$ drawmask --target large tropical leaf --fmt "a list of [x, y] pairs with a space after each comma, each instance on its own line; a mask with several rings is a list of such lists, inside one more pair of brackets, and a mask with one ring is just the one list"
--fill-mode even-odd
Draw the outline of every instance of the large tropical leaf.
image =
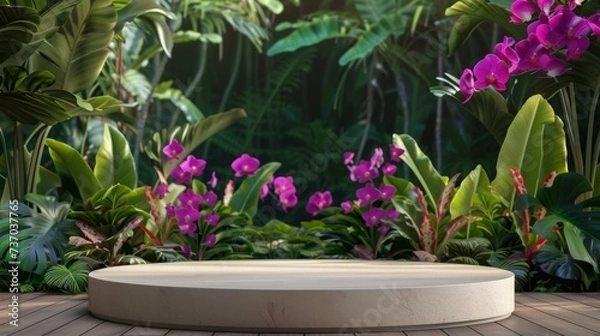
[[[517, 40], [526, 37], [525, 25], [515, 25], [510, 22], [510, 12], [506, 9], [502, 7], [484, 0], [460, 0], [445, 11], [446, 16], [461, 15], [458, 21], [458, 25], [451, 31], [449, 39], [449, 48], [451, 53], [460, 47], [478, 25], [484, 20], [494, 22], [507, 31], [513, 37]], [[469, 18], [462, 18], [466, 15]]]
[[210, 116], [197, 122], [173, 129], [168, 131], [166, 130], [154, 134], [153, 140], [154, 144], [157, 148], [147, 149], [147, 153], [162, 153], [162, 147], [168, 143], [171, 138], [177, 138], [184, 147], [184, 151], [180, 156], [180, 160], [175, 160], [167, 162], [165, 156], [155, 157], [153, 158], [161, 162], [165, 176], [168, 176], [171, 170], [178, 165], [201, 144], [215, 134], [228, 127], [246, 116], [245, 110], [240, 109], [233, 109], [233, 110], [219, 113]]
[[56, 75], [55, 88], [67, 90], [73, 92], [79, 92], [89, 87], [97, 78], [103, 67], [109, 53], [108, 47], [112, 40], [114, 33], [113, 29], [117, 20], [117, 12], [112, 4], [112, 0], [83, 0], [72, 8], [69, 19], [61, 26], [58, 32], [48, 39], [38, 48], [38, 52], [32, 58], [33, 69], [47, 69]]
[[[41, 212], [30, 212], [29, 216], [19, 217], [19, 231], [17, 235], [18, 241], [18, 259], [20, 263], [19, 267], [23, 270], [34, 273], [42, 276], [51, 264], [58, 264], [63, 256], [67, 246], [67, 237], [64, 233], [74, 229], [74, 223], [66, 218], [70, 207], [68, 203], [60, 203], [51, 198], [40, 195], [29, 194], [25, 196], [25, 199], [39, 208]], [[9, 245], [9, 239], [2, 239], [0, 242], [0, 253], [6, 260], [11, 259], [6, 254], [12, 251], [8, 248], [13, 246]], [[3, 236], [8, 236], [9, 224], [8, 215], [0, 223], [0, 230]]]
[[188, 122], [193, 122], [198, 121], [204, 118], [204, 114], [200, 110], [189, 98], [187, 98], [181, 90], [171, 87], [173, 81], [167, 81], [160, 84], [155, 88], [153, 93], [153, 97], [164, 100], [168, 100], [180, 110], [184, 113]]
[[[344, 35], [339, 24], [340, 18], [336, 16], [324, 16], [320, 17], [317, 17], [308, 22], [303, 22], [290, 34], [274, 43], [267, 51], [267, 55], [271, 56], [286, 52], [292, 52], [303, 47], [315, 45], [325, 40], [335, 38], [343, 37]], [[290, 26], [281, 24], [277, 29], [279, 30], [284, 27], [288, 27]]]
[[13, 57], [32, 40], [34, 35], [37, 31], [37, 26], [40, 22], [40, 17], [38, 13], [35, 9], [28, 7], [6, 6], [0, 6], [0, 67], [7, 64], [14, 64], [14, 62], [10, 62]]
[[509, 128], [501, 148], [497, 163], [497, 176], [492, 182], [492, 188], [497, 193], [507, 202], [511, 203], [515, 193], [511, 167], [520, 172], [524, 179], [526, 188], [529, 193], [535, 196], [537, 192], [550, 172], [554, 171], [559, 174], [567, 171], [567, 164], [564, 132], [559, 128], [560, 122], [554, 114], [552, 107], [539, 94], [528, 99], [516, 116]]
[[369, 55], [382, 43], [391, 35], [399, 35], [403, 33], [408, 22], [407, 18], [403, 12], [385, 16], [361, 35], [353, 46], [342, 55], [339, 61], [340, 66], [344, 66], [352, 61], [362, 59]]
[[229, 205], [234, 211], [245, 213], [251, 218], [256, 215], [261, 189], [268, 182], [275, 172], [282, 164], [276, 162], [272, 162], [266, 164], [258, 169], [253, 176], [247, 177], [240, 186], [234, 193], [231, 198]]
[[130, 2], [124, 7], [118, 11], [118, 18], [117, 23], [115, 27], [115, 31], [120, 32], [123, 28], [126, 23], [131, 22], [135, 19], [139, 17], [150, 13], [154, 13], [171, 19], [176, 19], [176, 16], [171, 12], [165, 8], [159, 5], [153, 0], [138, 0]]
[[[503, 142], [508, 128], [514, 117], [509, 111], [505, 100], [503, 96], [495, 90], [489, 88], [475, 93], [471, 100], [463, 105], [474, 117], [478, 119], [491, 134], [500, 145]], [[459, 102], [461, 102], [464, 98], [459, 89], [459, 79], [446, 73], [446, 77], [436, 78], [449, 86], [435, 86], [430, 88], [430, 92], [439, 97], [450, 97]]]
[[395, 10], [395, 8], [398, 4], [398, 1], [380, 0], [354, 0], [353, 2], [356, 10], [362, 19], [366, 20], [372, 23], [374, 23], [382, 19], [382, 17], [391, 12]]
[[486, 172], [481, 165], [477, 165], [461, 183], [450, 203], [450, 210], [451, 218], [454, 219], [462, 215], [469, 215], [473, 208], [477, 194], [487, 192], [490, 182]]
[[70, 188], [74, 195], [79, 195], [83, 201], [91, 197], [102, 188], [100, 183], [89, 166], [75, 149], [61, 142], [52, 139], [48, 139], [45, 144], [49, 147], [50, 155], [55, 166], [57, 172], [63, 182], [63, 186]]
[[174, 43], [173, 36], [173, 32], [170, 26], [167, 22], [164, 16], [161, 14], [151, 12], [139, 17], [137, 22], [149, 30], [152, 31], [159, 41], [163, 50], [168, 57], [171, 57], [171, 53], [173, 48]]
[[538, 194], [538, 198], [540, 202], [549, 213], [543, 220], [534, 225], [533, 232], [548, 239], [552, 239], [552, 234], [554, 226], [558, 223], [569, 223], [576, 227], [584, 233], [596, 239], [600, 239], [600, 201], [600, 197], [593, 198], [577, 203], [575, 202], [581, 195], [591, 191], [591, 185], [584, 177], [575, 173], [565, 173], [557, 176], [554, 181], [551, 187], [541, 189]]
[[421, 150], [414, 139], [408, 135], [404, 134], [400, 135], [394, 134], [393, 139], [394, 146], [401, 148], [405, 151], [401, 158], [404, 163], [409, 167], [416, 176], [431, 202], [431, 205], [436, 208], [437, 201], [442, 193], [446, 183], [434, 167], [430, 160]]
[[137, 182], [137, 175], [136, 166], [128, 142], [121, 132], [109, 124], [105, 124], [104, 131], [104, 136], [102, 144], [96, 156], [96, 164], [94, 168], [94, 175], [100, 183], [102, 187], [107, 188], [116, 184], [121, 184], [133, 189]]

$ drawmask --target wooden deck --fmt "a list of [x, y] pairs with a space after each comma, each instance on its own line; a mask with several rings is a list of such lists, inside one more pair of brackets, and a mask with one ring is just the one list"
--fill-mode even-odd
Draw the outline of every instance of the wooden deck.
[[[404, 331], [367, 334], [371, 336], [509, 336], [515, 335], [534, 336], [568, 335], [585, 336], [600, 335], [600, 293], [587, 293], [583, 294], [567, 293], [546, 294], [538, 293], [523, 293], [516, 296], [516, 310], [512, 316], [502, 321], [466, 327], [421, 331]], [[215, 333], [148, 328], [107, 322], [93, 317], [88, 313], [86, 295], [71, 296], [67, 295], [55, 295], [39, 293], [23, 294], [19, 296], [19, 327], [10, 325], [9, 306], [11, 296], [7, 293], [0, 293], [0, 335], [23, 336], [38, 336], [47, 335], [68, 336], [75, 335], [98, 336], [134, 335], [147, 336], [161, 335], [174, 336], [258, 336], [258, 334], [236, 334], [219, 332]]]

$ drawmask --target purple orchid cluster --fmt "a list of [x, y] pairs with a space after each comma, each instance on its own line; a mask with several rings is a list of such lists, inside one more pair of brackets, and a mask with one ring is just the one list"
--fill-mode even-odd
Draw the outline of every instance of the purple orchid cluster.
[[474, 66], [473, 70], [467, 68], [462, 73], [459, 84], [461, 92], [465, 95], [464, 103], [468, 102], [475, 92], [491, 87], [499, 91], [506, 91], [506, 84], [511, 76], [519, 75], [523, 73], [543, 71], [548, 77], [557, 77], [568, 71], [565, 60], [577, 60], [589, 49], [590, 41], [588, 36], [590, 32], [600, 39], [600, 11], [588, 17], [577, 16], [574, 11], [584, 0], [569, 0], [566, 6], [554, 0], [515, 0], [511, 6], [511, 22], [516, 24], [527, 23], [527, 38], [517, 42], [512, 37], [504, 37], [503, 41], [495, 46], [493, 53], [487, 55]]
[[[202, 195], [198, 194], [190, 187], [176, 197], [179, 202], [178, 206], [170, 203], [166, 205], [166, 212], [168, 217], [176, 217], [179, 229], [182, 234], [194, 237], [199, 227], [203, 224], [212, 227], [216, 226], [220, 221], [220, 217], [213, 209], [218, 200], [218, 195], [213, 191], [218, 182], [215, 171], [213, 171], [207, 184], [212, 190], [206, 190]], [[194, 177], [198, 177], [203, 174], [207, 164], [205, 160], [196, 158], [192, 155], [188, 155], [185, 161], [183, 161], [171, 171], [170, 176], [175, 183], [183, 185], [189, 185]], [[179, 159], [185, 148], [176, 139], [172, 139], [170, 143], [163, 148], [163, 153], [166, 157], [168, 162]], [[168, 184], [165, 178], [161, 176], [161, 183], [155, 188], [155, 192], [159, 199], [164, 198], [169, 192]], [[204, 244], [208, 248], [213, 247], [216, 243], [216, 234], [210, 233], [205, 236]], [[188, 246], [182, 246], [182, 250], [189, 255], [190, 253]]]
[[[178, 205], [170, 203], [166, 205], [167, 217], [176, 218], [180, 233], [193, 238], [200, 227], [204, 229], [202, 233], [205, 237], [204, 243], [207, 248], [213, 247], [216, 243], [216, 235], [209, 232], [210, 227], [216, 227], [221, 219], [215, 206], [220, 199], [215, 191], [218, 181], [215, 171], [213, 171], [207, 183], [207, 190], [201, 195], [196, 193], [193, 188], [188, 188], [177, 196]], [[278, 197], [281, 206], [284, 211], [295, 206], [298, 202], [292, 176], [280, 176], [278, 177], [271, 177], [270, 181], [262, 187], [260, 195], [261, 200], [267, 196], [271, 188]], [[203, 174], [207, 164], [205, 160], [197, 158], [189, 154], [180, 164], [171, 170], [170, 177], [177, 184], [189, 186], [195, 177], [199, 177]], [[231, 165], [235, 177], [253, 176], [260, 166], [260, 160], [245, 153], [233, 161]], [[164, 147], [162, 151], [168, 162], [181, 159], [181, 156], [185, 149], [176, 139], [172, 139], [169, 144]], [[169, 187], [165, 177], [159, 176], [161, 181], [155, 189], [155, 193], [159, 199], [163, 199], [169, 192]], [[224, 191], [222, 205], [228, 205], [235, 189], [235, 184], [234, 180], [229, 180]], [[189, 246], [181, 246], [185, 254], [190, 255]]]
[[[389, 162], [386, 162], [382, 148], [376, 148], [370, 160], [362, 160], [355, 165], [354, 158], [355, 154], [351, 152], [344, 153], [344, 163], [349, 170], [351, 180], [363, 184], [361, 188], [357, 189], [355, 194], [358, 200], [348, 201], [340, 203], [344, 213], [348, 214], [352, 212], [355, 206], [362, 211], [362, 218], [367, 227], [378, 227], [384, 236], [389, 230], [389, 226], [383, 225], [384, 221], [391, 221], [399, 218], [399, 213], [392, 207], [385, 207], [392, 202], [392, 199], [396, 192], [396, 187], [382, 183], [377, 186], [376, 181], [381, 175], [386, 176], [393, 176], [397, 169], [397, 163], [401, 161], [401, 156], [404, 152], [404, 150], [393, 145], [389, 145], [390, 157]], [[331, 205], [332, 201], [331, 195], [329, 191], [315, 193], [309, 200], [306, 209], [311, 215], [315, 216], [321, 210]]]

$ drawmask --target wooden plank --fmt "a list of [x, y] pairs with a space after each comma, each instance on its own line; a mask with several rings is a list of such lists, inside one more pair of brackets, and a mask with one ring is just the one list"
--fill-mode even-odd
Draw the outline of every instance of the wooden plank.
[[[28, 327], [55, 315], [70, 308], [81, 304], [85, 305], [85, 301], [76, 298], [72, 296], [58, 295], [53, 296], [45, 295], [39, 300], [32, 300], [29, 308], [30, 310], [25, 314], [19, 316], [19, 327], [16, 329], [20, 329]], [[0, 327], [0, 335], [5, 335], [16, 332], [15, 327], [4, 322]], [[50, 305], [47, 303], [54, 301], [54, 303]], [[24, 304], [25, 306], [29, 301]], [[71, 297], [73, 299], [67, 299]], [[34, 309], [36, 311], [30, 311]]]
[[[35, 293], [30, 293], [18, 294], [18, 301], [19, 305], [23, 304], [25, 302], [39, 297], [43, 295], [44, 295], [44, 293], [38, 292], [33, 292]], [[12, 295], [14, 295], [15, 294], [11, 294], [8, 298], [5, 299], [0, 301], [0, 313], [2, 313], [9, 310], [8, 304], [12, 303]]]
[[456, 328], [451, 328], [443, 329], [443, 330], [447, 335], [452, 336], [481, 336], [481, 334], [474, 330], [468, 327], [454, 327]]
[[591, 331], [598, 331], [600, 328], [600, 321], [596, 319], [561, 307], [538, 300], [528, 296], [517, 296], [516, 301], [520, 303], [544, 312], [557, 318], [560, 318], [588, 329]]
[[105, 321], [81, 335], [84, 336], [112, 336], [121, 335], [133, 328], [133, 326]]
[[482, 335], [489, 336], [521, 336], [510, 329], [508, 329], [501, 325], [496, 323], [484, 323], [486, 324], [473, 325], [469, 327]]
[[570, 310], [586, 316], [600, 320], [600, 309], [592, 306], [562, 297], [561, 296], [547, 293], [543, 293], [543, 295], [538, 295], [541, 293], [527, 293], [525, 296], [536, 300], [557, 306], [561, 308]]
[[403, 336], [407, 335], [403, 332], [370, 332], [366, 333], [354, 333], [355, 336]]
[[[19, 317], [23, 317], [29, 314], [61, 301], [66, 300], [70, 297], [69, 296], [63, 295], [43, 295], [43, 296], [24, 301], [23, 302], [19, 300]], [[11, 319], [6, 313], [9, 307], [4, 305], [0, 311], [3, 314], [0, 314], [0, 324], [3, 324], [7, 322]]]
[[531, 335], [556, 336], [560, 336], [562, 335], [544, 327], [544, 320], [535, 320], [529, 321], [521, 317], [515, 315], [511, 315], [510, 317], [497, 322], [498, 323], [511, 330], [518, 334], [526, 336]]
[[439, 330], [419, 330], [409, 331], [405, 331], [406, 336], [445, 336], [447, 335], [443, 331], [438, 329]]
[[[167, 336], [212, 336], [215, 332], [198, 331], [180, 330], [172, 330], [167, 333]], [[303, 334], [298, 334], [301, 335]]]
[[12, 294], [8, 292], [0, 292], [0, 301], [7, 300], [9, 300], [13, 294]]
[[597, 332], [593, 332], [586, 328], [554, 316], [533, 308], [523, 305], [517, 305], [513, 314], [530, 321], [534, 321], [538, 324], [542, 324], [547, 328], [552, 330], [560, 334], [568, 335], [589, 336], [598, 336]]
[[63, 336], [63, 334], [54, 332], [57, 329], [72, 321], [76, 320], [85, 315], [88, 314], [87, 307], [87, 302], [78, 300], [78, 304], [67, 309], [62, 310], [50, 317], [31, 325], [28, 325], [23, 328], [19, 328], [19, 331], [11, 334], [13, 336], [20, 336], [41, 335], [50, 334]]
[[[86, 313], [81, 317], [63, 325], [63, 326], [57, 329], [52, 332], [53, 335], [70, 336], [79, 336], [85, 333], [94, 328], [103, 322], [103, 321], [92, 316], [88, 313], [86, 307]], [[106, 334], [107, 336], [110, 334]]]
[[595, 296], [590, 293], [581, 294], [579, 293], [554, 293], [554, 294], [562, 297], [568, 299], [572, 300], [591, 306], [598, 308], [600, 308], [600, 298], [595, 297]]
[[170, 329], [152, 328], [146, 327], [136, 326], [125, 333], [121, 335], [126, 336], [162, 336], [166, 335], [169, 330]]

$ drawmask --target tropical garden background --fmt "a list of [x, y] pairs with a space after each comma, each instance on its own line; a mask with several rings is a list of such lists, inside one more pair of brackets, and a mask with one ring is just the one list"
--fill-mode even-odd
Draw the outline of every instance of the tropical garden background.
[[0, 220], [0, 286], [4, 291], [15, 286], [13, 269], [18, 266], [18, 291], [85, 292], [88, 273], [94, 269], [128, 264], [216, 259], [319, 258], [387, 259], [463, 263], [496, 267], [515, 272], [518, 291], [587, 291], [600, 289], [600, 123], [598, 103], [600, 95], [600, 2], [595, 0], [347, 0], [0, 0], [0, 109], [2, 213]]

